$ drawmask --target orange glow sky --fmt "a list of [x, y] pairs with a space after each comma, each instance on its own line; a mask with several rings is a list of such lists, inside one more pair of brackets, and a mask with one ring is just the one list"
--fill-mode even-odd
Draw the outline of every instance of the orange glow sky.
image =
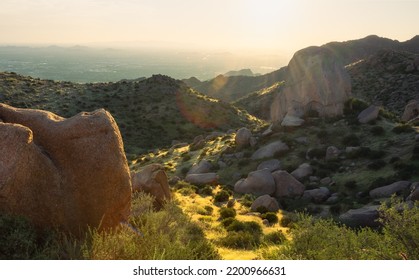
[[407, 40], [419, 33], [418, 26], [419, 1], [390, 0], [386, 1], [370, 0], [180, 0], [0, 0], [0, 45], [11, 44], [40, 44], [114, 46], [125, 47], [154, 46], [190, 49], [212, 49], [230, 51], [252, 51], [256, 53], [285, 51], [292, 52], [310, 45], [318, 45], [333, 41], [342, 41], [361, 38], [373, 34], [401, 41]]

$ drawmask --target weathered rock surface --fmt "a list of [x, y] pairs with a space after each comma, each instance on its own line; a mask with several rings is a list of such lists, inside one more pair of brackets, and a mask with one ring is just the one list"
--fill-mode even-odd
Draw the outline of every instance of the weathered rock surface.
[[256, 151], [254, 153], [251, 158], [252, 160], [256, 160], [260, 159], [273, 157], [275, 154], [287, 151], [289, 150], [289, 148], [286, 144], [281, 141], [275, 141], [260, 148]]
[[235, 184], [234, 189], [235, 192], [244, 194], [247, 193], [251, 193], [258, 196], [265, 195], [265, 194], [272, 195], [275, 191], [275, 182], [273, 177], [270, 171], [265, 169], [261, 170], [254, 171], [249, 173], [247, 179], [241, 179]]
[[402, 115], [401, 120], [406, 122], [415, 118], [419, 116], [419, 101], [417, 100], [411, 100], [406, 106]]
[[238, 130], [235, 136], [235, 141], [237, 148], [241, 149], [249, 145], [250, 145], [250, 139], [252, 136], [252, 135], [251, 131], [247, 128], [243, 127]]
[[340, 151], [337, 147], [333, 146], [329, 146], [326, 151], [326, 155], [325, 157], [326, 161], [334, 160], [338, 158], [341, 152]]
[[120, 132], [112, 116], [104, 110], [98, 110], [91, 113], [81, 113], [73, 117], [66, 119], [46, 111], [14, 108], [0, 103], [0, 117], [5, 122], [0, 124], [0, 212], [25, 216], [36, 225], [41, 227], [48, 226], [57, 227], [75, 234], [79, 234], [88, 227], [113, 228], [126, 220], [130, 212], [131, 192], [131, 180]]
[[412, 191], [410, 195], [409, 194], [409, 199], [412, 201], [419, 201], [419, 182], [414, 182], [416, 183], [413, 183], [411, 187], [412, 189]]
[[268, 195], [263, 195], [259, 197], [255, 199], [256, 200], [252, 203], [251, 208], [252, 211], [257, 211], [260, 206], [264, 207], [270, 212], [275, 212], [279, 210], [280, 208], [278, 203], [276, 199]]
[[159, 164], [150, 164], [141, 169], [139, 172], [131, 174], [132, 186], [132, 192], [143, 192], [147, 193], [151, 195], [155, 198], [155, 204], [154, 202], [156, 208], [161, 208], [164, 202], [170, 200], [171, 196], [169, 186], [168, 179], [163, 166]]
[[267, 169], [268, 170], [271, 172], [278, 170], [281, 168], [281, 163], [279, 160], [275, 159], [271, 159], [271, 160], [264, 161], [259, 164], [257, 168], [257, 170]]
[[302, 183], [297, 180], [291, 175], [288, 172], [284, 171], [277, 171], [273, 173], [272, 174], [272, 175], [274, 179], [276, 188], [275, 193], [275, 197], [279, 198], [282, 197], [296, 197], [300, 196], [304, 193], [305, 187]]
[[380, 207], [376, 205], [371, 205], [373, 206], [365, 206], [361, 208], [357, 209], [352, 209], [343, 214], [339, 216], [340, 221], [345, 224], [352, 227], [357, 227], [361, 226], [362, 227], [364, 226], [375, 227], [379, 226], [379, 222], [377, 220], [379, 217], [378, 208]]
[[377, 188], [374, 189], [369, 192], [369, 195], [373, 198], [386, 198], [392, 196], [392, 195], [403, 191], [408, 189], [411, 184], [409, 181], [399, 181], [389, 185]]
[[185, 181], [191, 184], [199, 186], [204, 185], [214, 185], [218, 183], [219, 176], [215, 173], [204, 173], [202, 174], [190, 174], [186, 176]]
[[349, 98], [351, 90], [351, 83], [350, 78], [344, 67], [335, 56], [331, 50], [321, 47], [310, 47], [296, 52], [288, 66], [288, 72], [285, 79], [286, 83], [286, 87], [279, 93], [275, 97], [271, 109], [271, 118], [273, 122], [281, 122], [286, 115], [296, 117], [301, 117], [309, 111], [313, 110], [318, 112], [320, 116], [334, 116], [342, 114], [344, 102]]
[[187, 174], [195, 174], [208, 173], [211, 171], [212, 165], [211, 163], [206, 160], [201, 160], [198, 164], [194, 164], [188, 172]]
[[298, 127], [304, 124], [304, 120], [298, 117], [290, 115], [287, 114], [284, 118], [281, 123], [282, 126], [287, 127]]
[[313, 169], [310, 164], [306, 163], [303, 163], [295, 170], [290, 174], [295, 177], [298, 180], [302, 179], [312, 174], [313, 173]]
[[359, 114], [357, 118], [360, 123], [367, 123], [369, 122], [377, 119], [379, 114], [380, 108], [380, 107], [373, 105], [371, 105], [360, 113]]
[[324, 187], [321, 187], [317, 189], [308, 190], [304, 191], [303, 197], [301, 198], [306, 199], [307, 199], [316, 203], [322, 203], [326, 201], [329, 197], [330, 196], [330, 192], [328, 188]]

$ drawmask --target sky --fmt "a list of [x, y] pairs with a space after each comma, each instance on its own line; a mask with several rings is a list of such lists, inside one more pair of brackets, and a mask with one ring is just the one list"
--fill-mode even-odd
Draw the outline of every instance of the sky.
[[390, 0], [386, 1], [372, 0], [212, 0], [0, 0], [0, 45], [60, 45], [115, 46], [131, 48], [144, 46], [185, 49], [206, 49], [262, 53], [267, 52], [293, 52], [311, 45], [319, 45], [332, 41], [343, 41], [360, 38], [373, 34], [401, 41], [408, 40], [419, 33], [418, 23], [419, 1]]

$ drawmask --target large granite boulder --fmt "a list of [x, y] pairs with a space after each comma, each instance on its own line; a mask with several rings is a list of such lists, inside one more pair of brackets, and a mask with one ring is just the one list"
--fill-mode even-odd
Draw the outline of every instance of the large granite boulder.
[[317, 111], [320, 116], [334, 116], [343, 114], [344, 102], [349, 98], [351, 90], [351, 84], [349, 75], [345, 69], [343, 64], [341, 64], [332, 51], [323, 47], [310, 47], [296, 52], [288, 65], [288, 72], [285, 79], [286, 83], [284, 90], [278, 93], [275, 97], [271, 107], [271, 118], [273, 122], [282, 122], [285, 116], [301, 117], [306, 113], [310, 111]]
[[291, 174], [293, 176], [298, 180], [304, 179], [306, 177], [312, 174], [313, 173], [313, 169], [311, 165], [307, 163], [302, 163], [298, 168], [294, 170]]
[[277, 200], [274, 198], [268, 195], [264, 195], [255, 199], [251, 206], [251, 210], [253, 211], [257, 211], [259, 207], [263, 207], [266, 208], [267, 211], [272, 212], [277, 212], [280, 208]]
[[406, 122], [415, 118], [419, 116], [419, 101], [417, 100], [412, 100], [410, 101], [409, 101], [404, 110], [401, 120]]
[[309, 200], [315, 203], [322, 203], [326, 201], [330, 196], [330, 190], [326, 187], [320, 187], [320, 188], [309, 190], [304, 191], [303, 197], [301, 198]]
[[88, 113], [81, 113], [73, 117], [66, 119], [46, 111], [14, 108], [0, 103], [0, 118], [5, 122], [0, 124], [0, 212], [24, 216], [37, 226], [42, 227], [48, 226], [57, 228], [79, 235], [89, 227], [102, 229], [113, 228], [128, 218], [130, 212], [131, 194], [131, 180], [120, 132], [112, 116], [103, 109]]
[[279, 198], [284, 197], [297, 197], [301, 196], [304, 192], [305, 188], [305, 186], [286, 171], [275, 171], [277, 172], [272, 173], [272, 175], [274, 179], [276, 188], [275, 193], [275, 197]]
[[206, 160], [201, 160], [198, 164], [194, 164], [188, 172], [187, 174], [195, 174], [208, 173], [211, 171], [212, 165], [211, 163]]
[[199, 186], [208, 185], [215, 185], [218, 183], [219, 177], [216, 173], [203, 173], [201, 174], [190, 174], [186, 176], [185, 181], [191, 184]]
[[396, 194], [404, 191], [408, 189], [411, 184], [409, 181], [399, 181], [382, 187], [376, 188], [370, 191], [369, 194], [372, 198], [386, 198], [390, 197], [394, 194]]
[[378, 208], [380, 207], [376, 205], [372, 205], [368, 206], [365, 206], [361, 208], [357, 209], [352, 209], [343, 214], [339, 216], [339, 220], [343, 223], [349, 226], [354, 227], [363, 227], [367, 226], [371, 227], [375, 227], [379, 226], [379, 222], [377, 220], [379, 217]]
[[241, 149], [249, 145], [250, 144], [250, 140], [252, 136], [252, 135], [251, 131], [247, 128], [243, 127], [238, 130], [235, 136], [235, 141], [237, 148]]
[[131, 174], [132, 182], [132, 192], [144, 192], [149, 194], [155, 198], [154, 206], [158, 209], [162, 207], [164, 202], [171, 199], [171, 195], [167, 176], [163, 166], [159, 164], [151, 164], [144, 167], [138, 172]]
[[274, 157], [277, 153], [285, 152], [289, 150], [289, 148], [286, 144], [279, 140], [274, 142], [273, 142], [262, 147], [258, 149], [258, 150], [254, 152], [251, 158], [253, 160], [257, 160], [261, 159]]
[[271, 160], [264, 161], [260, 163], [257, 167], [257, 170], [267, 169], [268, 170], [271, 172], [281, 169], [281, 163], [279, 160], [275, 159], [271, 159]]
[[360, 123], [367, 123], [369, 122], [377, 119], [379, 115], [380, 107], [373, 105], [370, 106], [361, 112], [359, 114], [357, 118]]
[[275, 182], [270, 171], [266, 169], [262, 169], [264, 170], [260, 170], [254, 171], [249, 173], [247, 179], [241, 179], [235, 184], [234, 189], [235, 192], [244, 194], [249, 193], [259, 196], [267, 194], [272, 195], [275, 191]]

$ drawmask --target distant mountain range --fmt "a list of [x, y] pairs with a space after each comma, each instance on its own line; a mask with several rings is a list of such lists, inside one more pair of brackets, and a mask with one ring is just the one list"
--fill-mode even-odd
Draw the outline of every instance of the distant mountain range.
[[[200, 81], [194, 77], [182, 80], [187, 84], [193, 88], [209, 96], [228, 102], [234, 102], [253, 93], [272, 86], [276, 83], [283, 81], [286, 78], [287, 66], [273, 72], [255, 77], [243, 76], [234, 76], [220, 75], [210, 80], [204, 81]], [[408, 41], [402, 42], [380, 37], [375, 35], [371, 35], [361, 39], [342, 42], [330, 42], [320, 47], [328, 49], [335, 54], [335, 59], [346, 65], [365, 59], [381, 50], [385, 50], [404, 51], [414, 53], [419, 53], [419, 34]]]

